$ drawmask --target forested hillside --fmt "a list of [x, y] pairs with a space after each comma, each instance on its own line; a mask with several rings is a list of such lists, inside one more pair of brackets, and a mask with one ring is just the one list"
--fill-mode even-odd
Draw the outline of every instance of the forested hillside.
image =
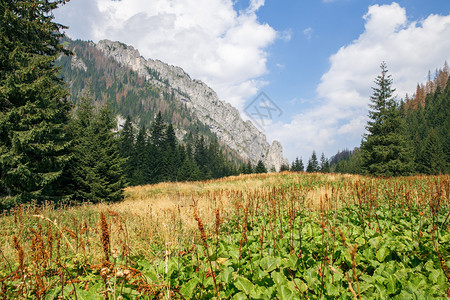
[[[88, 42], [64, 38], [63, 44], [65, 48], [71, 51], [72, 55], [61, 55], [55, 63], [61, 67], [60, 77], [64, 79], [70, 92], [70, 98], [76, 105], [82, 96], [88, 95], [94, 99], [94, 103], [107, 105], [114, 115], [119, 115], [125, 118], [129, 116], [133, 124], [134, 130], [137, 132], [141, 126], [150, 127], [159, 111], [164, 122], [172, 124], [178, 139], [184, 139], [191, 133], [196, 133], [205, 137], [208, 142], [216, 138], [209, 128], [195, 118], [184, 104], [174, 100], [174, 94], [179, 92], [170, 87], [167, 81], [161, 79], [157, 71], [148, 69], [152, 76], [152, 80], [147, 80], [129, 68], [121, 65], [113, 59], [107, 57]], [[230, 159], [240, 163], [239, 157], [225, 145], [221, 144], [222, 148]], [[120, 120], [121, 126], [125, 120]]]
[[[426, 84], [418, 84], [416, 92], [411, 98], [407, 95], [405, 100], [395, 105], [395, 110], [399, 117], [399, 121], [398, 125], [402, 136], [406, 143], [403, 147], [408, 149], [408, 157], [412, 164], [409, 173], [433, 174], [448, 174], [450, 171], [450, 134], [450, 72], [446, 62], [444, 67], [436, 71], [433, 79], [429, 74], [428, 80]], [[345, 150], [337, 154], [331, 159], [332, 171], [343, 173], [364, 173], [363, 166], [364, 160], [362, 151], [358, 148], [353, 151]]]

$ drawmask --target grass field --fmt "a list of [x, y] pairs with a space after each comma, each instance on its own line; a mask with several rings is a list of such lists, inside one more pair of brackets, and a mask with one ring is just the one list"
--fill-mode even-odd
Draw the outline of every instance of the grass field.
[[189, 183], [170, 183], [126, 188], [124, 201], [114, 204], [86, 205], [68, 208], [38, 207], [17, 207], [10, 215], [1, 216], [0, 295], [7, 298], [78, 299], [354, 299], [426, 299], [450, 297], [450, 237], [449, 176], [420, 176], [388, 179], [330, 174], [276, 173], [270, 174], [236, 176], [218, 180]]

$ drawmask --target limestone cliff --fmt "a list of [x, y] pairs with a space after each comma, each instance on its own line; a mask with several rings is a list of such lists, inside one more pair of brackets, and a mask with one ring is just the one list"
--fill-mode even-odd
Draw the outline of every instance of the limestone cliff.
[[[219, 140], [235, 151], [244, 159], [248, 159], [255, 164], [258, 160], [262, 160], [268, 169], [274, 169], [279, 170], [280, 166], [289, 162], [283, 156], [281, 144], [275, 140], [271, 146], [267, 141], [266, 136], [261, 132], [249, 121], [244, 121], [240, 116], [238, 110], [224, 101], [220, 100], [214, 90], [201, 81], [193, 79], [179, 67], [169, 65], [158, 60], [144, 59], [137, 50], [122, 43], [103, 40], [97, 44], [91, 43], [94, 47], [101, 51], [104, 55], [117, 61], [120, 65], [127, 66], [151, 83], [157, 86], [168, 85], [174, 90], [175, 101], [179, 101], [184, 104], [199, 121], [209, 127], [212, 132], [216, 134]], [[76, 65], [81, 67], [80, 57], [76, 57]]]

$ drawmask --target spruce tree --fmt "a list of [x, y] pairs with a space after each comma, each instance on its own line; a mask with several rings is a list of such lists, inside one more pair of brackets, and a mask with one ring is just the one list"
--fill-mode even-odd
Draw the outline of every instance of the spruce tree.
[[388, 74], [387, 65], [383, 62], [381, 65], [381, 75], [377, 76], [375, 81], [376, 87], [373, 88], [373, 94], [370, 98], [371, 101], [369, 113], [369, 120], [366, 127], [368, 133], [364, 135], [361, 147], [363, 158], [363, 170], [369, 174], [380, 176], [396, 176], [409, 174], [412, 170], [412, 154], [404, 136], [404, 124], [402, 119], [393, 94], [395, 90], [392, 87], [392, 77]]
[[304, 171], [304, 166], [303, 162], [301, 158], [296, 157], [295, 161], [292, 164], [291, 171], [297, 172], [301, 172]]
[[255, 168], [255, 173], [267, 173], [267, 170], [263, 162], [261, 161], [263, 160], [259, 160]]
[[282, 164], [280, 168], [280, 172], [289, 171], [290, 171], [290, 169], [289, 164]]
[[162, 154], [162, 161], [160, 162], [162, 166], [162, 174], [163, 172], [162, 179], [165, 181], [177, 181], [177, 169], [180, 167], [181, 163], [179, 160], [179, 155], [178, 151], [177, 142], [174, 129], [171, 123], [167, 127], [165, 134], [165, 148]]
[[122, 169], [123, 161], [119, 153], [119, 144], [115, 137], [113, 130], [115, 127], [114, 119], [109, 109], [105, 106], [95, 110], [92, 99], [88, 97], [83, 97], [80, 101], [73, 120], [71, 124], [71, 129], [73, 140], [74, 158], [70, 165], [69, 171], [73, 174], [74, 180], [73, 185], [75, 189], [74, 199], [78, 202], [88, 201], [93, 203], [104, 202], [114, 202], [122, 199], [122, 190], [125, 185], [125, 182]]
[[[142, 185], [151, 182], [149, 177], [150, 177], [149, 173], [150, 169], [148, 167], [148, 162], [150, 158], [148, 156], [148, 149], [146, 139], [147, 141], [147, 131], [145, 125], [142, 125], [140, 128], [136, 137], [136, 141], [134, 146], [132, 160], [132, 164], [134, 167], [132, 178], [133, 179], [129, 182], [133, 185]], [[151, 169], [151, 170], [155, 171], [155, 168]]]
[[319, 164], [317, 158], [317, 156], [315, 150], [313, 150], [311, 157], [308, 161], [307, 168], [306, 167], [306, 172], [318, 172], [319, 170]]
[[446, 173], [447, 165], [446, 159], [440, 140], [437, 135], [436, 130], [431, 130], [430, 133], [424, 142], [424, 147], [423, 152], [421, 156], [420, 162], [421, 168], [421, 172], [427, 174], [439, 174]]
[[67, 91], [61, 79], [57, 78], [58, 70], [53, 64], [60, 53], [67, 53], [60, 44], [62, 25], [54, 23], [52, 11], [66, 2], [62, 0], [49, 1], [37, 0], [35, 1], [0, 1], [0, 172], [0, 208], [9, 208], [16, 203], [34, 200], [41, 202], [46, 200], [57, 201], [68, 199], [70, 193], [62, 182], [67, 175], [64, 171], [71, 157], [70, 142], [67, 132], [67, 128], [71, 106], [67, 99]]
[[254, 173], [254, 171], [252, 165], [250, 161], [248, 161], [244, 169], [244, 174], [250, 174]]
[[132, 178], [133, 171], [135, 167], [133, 158], [134, 152], [134, 136], [133, 127], [131, 122], [131, 118], [128, 116], [126, 120], [120, 133], [119, 144], [119, 152], [122, 158], [124, 158], [124, 164], [122, 167], [128, 183]]
[[330, 165], [328, 160], [325, 156], [323, 152], [321, 155], [320, 162], [320, 172], [325, 173], [329, 173], [330, 171]]

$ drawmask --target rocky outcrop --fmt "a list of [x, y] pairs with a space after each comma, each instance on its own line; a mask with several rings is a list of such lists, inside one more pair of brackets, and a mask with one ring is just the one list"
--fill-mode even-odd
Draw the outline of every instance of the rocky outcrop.
[[158, 60], [144, 59], [137, 50], [122, 43], [103, 40], [94, 46], [107, 56], [112, 58], [122, 65], [127, 66], [156, 85], [169, 85], [175, 92], [175, 99], [182, 102], [204, 124], [209, 127], [212, 132], [216, 134], [219, 140], [235, 151], [243, 158], [255, 163], [259, 160], [263, 161], [268, 169], [274, 169], [279, 170], [280, 166], [289, 162], [283, 157], [281, 144], [277, 141], [269, 144], [264, 134], [257, 129], [250, 121], [243, 121], [237, 109], [219, 99], [215, 91], [201, 81], [193, 79], [179, 67], [169, 65]]

